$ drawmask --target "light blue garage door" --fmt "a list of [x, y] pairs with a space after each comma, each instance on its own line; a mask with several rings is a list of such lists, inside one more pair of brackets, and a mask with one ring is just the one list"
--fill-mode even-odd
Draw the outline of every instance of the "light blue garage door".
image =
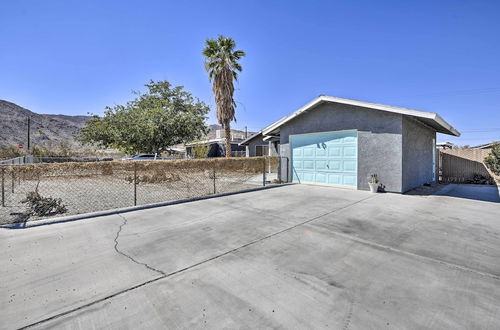
[[343, 131], [341, 132], [334, 132], [316, 133], [290, 136], [292, 152], [292, 170], [294, 182], [330, 184], [357, 187], [357, 131]]

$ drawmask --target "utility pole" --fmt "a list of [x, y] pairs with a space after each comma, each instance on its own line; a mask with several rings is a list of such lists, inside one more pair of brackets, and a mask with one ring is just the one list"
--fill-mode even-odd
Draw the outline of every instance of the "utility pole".
[[31, 125], [30, 120], [30, 116], [28, 116], [27, 125], [27, 130], [28, 128], [27, 135], [27, 149], [29, 153], [30, 150], [30, 123]]
[[245, 140], [247, 138], [247, 134], [248, 134], [247, 130], [247, 126], [245, 126]]

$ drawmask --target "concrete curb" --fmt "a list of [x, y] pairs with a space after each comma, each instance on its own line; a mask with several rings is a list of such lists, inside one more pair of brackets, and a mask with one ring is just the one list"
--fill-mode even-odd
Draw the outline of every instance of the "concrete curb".
[[70, 222], [87, 219], [95, 218], [103, 216], [113, 215], [123, 213], [154, 208], [186, 203], [203, 200], [239, 194], [269, 189], [291, 185], [294, 183], [286, 183], [284, 184], [272, 184], [265, 186], [232, 192], [223, 193], [178, 200], [130, 207], [93, 212], [89, 213], [68, 216], [52, 218], [40, 220], [36, 220], [19, 223], [0, 225], [0, 229], [22, 229], [47, 225]]

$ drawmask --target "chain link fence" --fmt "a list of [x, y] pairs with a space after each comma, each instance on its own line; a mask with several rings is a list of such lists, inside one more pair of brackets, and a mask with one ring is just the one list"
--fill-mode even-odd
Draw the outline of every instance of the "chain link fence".
[[15, 223], [57, 216], [72, 215], [112, 209], [192, 198], [222, 193], [238, 191], [281, 182], [281, 176], [278, 172], [284, 160], [279, 157], [254, 157], [250, 158], [225, 158], [181, 160], [135, 161], [118, 161], [83, 163], [62, 163], [0, 166], [1, 199], [0, 214], [0, 224]]
[[111, 161], [115, 160], [117, 159], [112, 157], [94, 156], [47, 156], [29, 155], [13, 158], [0, 160], [0, 165], [22, 165], [38, 163], [54, 163], [77, 162], [88, 162]]
[[0, 160], [0, 165], [16, 165], [29, 164], [33, 163], [33, 156], [19, 156], [21, 157], [17, 157], [8, 159], [4, 159]]

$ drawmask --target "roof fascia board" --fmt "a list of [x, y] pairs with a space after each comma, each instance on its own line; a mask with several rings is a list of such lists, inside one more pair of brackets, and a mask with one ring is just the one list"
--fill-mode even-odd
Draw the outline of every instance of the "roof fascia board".
[[437, 123], [443, 127], [451, 133], [450, 135], [453, 135], [458, 137], [462, 134], [452, 126], [445, 121], [439, 114], [435, 114], [435, 119], [434, 119]]
[[322, 95], [316, 98], [299, 109], [290, 115], [281, 119], [267, 127], [262, 132], [263, 135], [268, 135], [285, 123], [295, 118], [304, 112], [312, 108], [322, 102], [329, 102], [345, 104], [368, 108], [411, 116], [419, 118], [424, 118], [433, 120], [446, 131], [451, 135], [460, 136], [460, 133], [450, 125], [441, 117], [436, 113], [391, 106], [367, 102], [347, 99]]
[[242, 145], [246, 145], [249, 141], [258, 136], [261, 134], [262, 134], [262, 130], [252, 135], [239, 143], [240, 147]]
[[361, 101], [340, 98], [328, 96], [324, 96], [325, 100], [330, 102], [346, 104], [362, 107], [374, 109], [384, 111], [412, 116], [426, 118], [430, 119], [434, 119], [436, 115], [435, 113], [416, 110], [386, 105], [380, 104]]
[[263, 137], [263, 141], [268, 141], [274, 139], [280, 140], [278, 139], [281, 137], [274, 135], [268, 135]]

